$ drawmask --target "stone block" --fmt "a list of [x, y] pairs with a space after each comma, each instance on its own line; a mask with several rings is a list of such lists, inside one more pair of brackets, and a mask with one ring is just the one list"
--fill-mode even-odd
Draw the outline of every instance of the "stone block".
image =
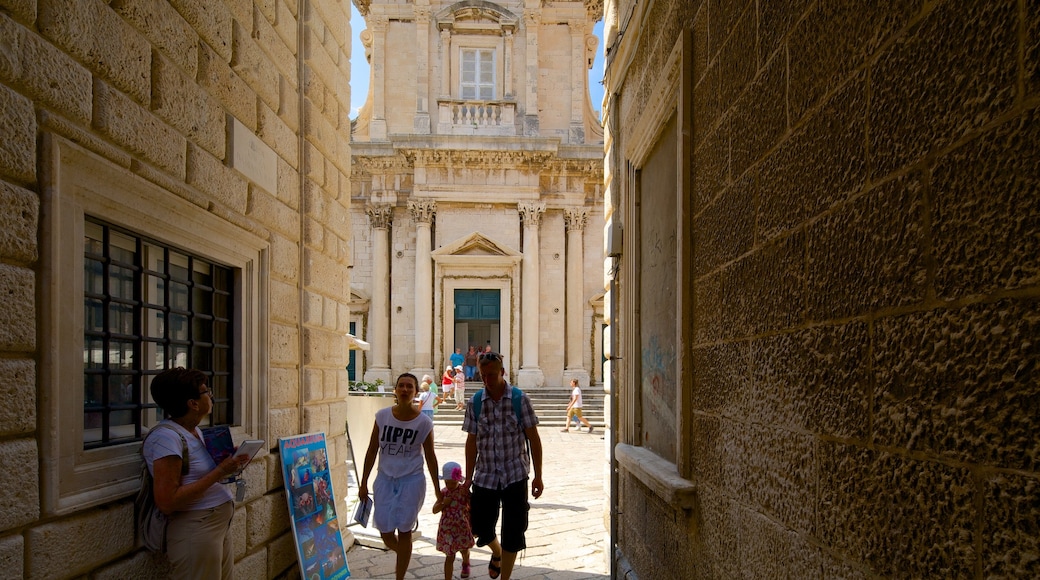
[[237, 561], [235, 565], [235, 571], [236, 577], [247, 578], [265, 578], [267, 570], [267, 550], [262, 549]]
[[305, 402], [309, 403], [324, 400], [324, 383], [323, 372], [319, 369], [308, 368], [305, 372], [305, 377], [302, 395]]
[[974, 550], [975, 492], [971, 474], [967, 468], [947, 466], [850, 446], [835, 442], [821, 442], [819, 476], [820, 493], [818, 537], [825, 548], [844, 554], [870, 567], [871, 575], [917, 577], [954, 577], [974, 568], [977, 555]]
[[1013, 474], [998, 474], [983, 481], [983, 528], [980, 535], [985, 539], [980, 556], [984, 577], [991, 578], [997, 577], [1016, 578], [1040, 577], [1040, 554], [1037, 550], [1037, 542], [1040, 537], [1040, 483], [1036, 478]]
[[299, 360], [299, 350], [298, 331], [294, 328], [286, 326], [276, 323], [272, 323], [270, 329], [271, 350], [270, 355], [272, 363], [277, 364], [296, 364]]
[[272, 321], [279, 322], [296, 323], [299, 319], [299, 309], [295, 306], [298, 300], [298, 290], [296, 286], [293, 282], [288, 280], [272, 279], [270, 282], [270, 303], [279, 307], [271, 311]]
[[1040, 439], [1036, 438], [1037, 419], [1040, 415], [1040, 342], [1040, 301], [1009, 300], [882, 318], [875, 322], [874, 368], [877, 393], [874, 397], [874, 431], [878, 445], [909, 449], [944, 458], [1011, 469], [1033, 470], [1040, 462]]
[[137, 29], [165, 56], [177, 64], [187, 76], [194, 78], [198, 70], [198, 49], [199, 37], [184, 18], [166, 0], [112, 0], [109, 6]]
[[[298, 135], [280, 118], [276, 112], [265, 103], [261, 103], [258, 108], [258, 119], [257, 136], [268, 145], [295, 169], [299, 162], [299, 145]], [[309, 160], [321, 159], [309, 156]]]
[[229, 65], [222, 57], [206, 44], [199, 44], [199, 62], [198, 83], [217, 99], [230, 114], [254, 132], [257, 127], [257, 96], [249, 86]]
[[37, 0], [0, 0], [0, 4], [4, 9], [18, 18], [19, 20], [30, 23], [35, 21], [37, 13]]
[[304, 432], [327, 432], [329, 428], [329, 414], [327, 405], [320, 403], [304, 407]]
[[268, 552], [267, 559], [268, 569], [266, 578], [276, 578], [291, 568], [297, 566], [297, 555], [295, 539], [292, 533], [287, 533], [271, 542], [268, 546]]
[[127, 501], [102, 509], [91, 510], [80, 515], [53, 521], [29, 529], [26, 534], [27, 571], [29, 579], [45, 579], [74, 577], [96, 568], [133, 549], [134, 545], [134, 502]]
[[0, 174], [9, 176], [23, 182], [33, 182], [36, 178], [36, 137], [37, 125], [33, 105], [28, 99], [5, 86], [0, 85], [0, 108], [4, 113], [0, 118]]
[[270, 241], [271, 274], [276, 278], [288, 281], [295, 281], [299, 275], [300, 261], [299, 246], [297, 242], [278, 235], [272, 235]]
[[129, 578], [136, 580], [164, 580], [171, 577], [172, 569], [168, 558], [163, 555], [153, 553], [147, 550], [141, 550], [127, 558], [119, 560], [112, 564], [101, 567], [90, 576], [95, 580], [123, 580]]
[[1025, 25], [1026, 35], [1024, 39], [1024, 45], [1025, 95], [1037, 95], [1040, 91], [1040, 6], [1027, 3], [1023, 19]]
[[871, 68], [871, 95], [868, 118], [872, 164], [872, 179], [881, 179], [896, 171], [917, 163], [928, 154], [944, 149], [960, 138], [1000, 117], [1014, 104], [1017, 78], [1018, 25], [1017, 3], [1011, 0], [997, 2], [945, 4], [937, 7], [899, 42], [890, 44]]
[[731, 169], [734, 176], [739, 175], [756, 163], [776, 144], [788, 129], [787, 116], [783, 97], [787, 81], [786, 66], [784, 59], [775, 59], [764, 66], [754, 81], [729, 110], [728, 114], [733, 116], [731, 128]]
[[261, 188], [250, 186], [249, 191], [249, 200], [246, 215], [255, 219], [274, 231], [293, 239], [299, 236], [299, 223], [300, 217], [294, 209], [286, 205], [272, 194]]
[[24, 540], [22, 535], [16, 533], [0, 538], [0, 570], [4, 570], [8, 577], [13, 578], [24, 578]]
[[7, 402], [0, 407], [0, 435], [14, 435], [31, 433], [35, 429], [36, 423], [36, 370], [34, 361], [25, 359], [0, 359], [0, 373], [6, 378], [0, 386], [0, 396]]
[[728, 332], [738, 336], [788, 328], [803, 322], [805, 318], [805, 234], [797, 232], [772, 244], [760, 247], [733, 264], [726, 272], [722, 306], [724, 319], [737, 325]]
[[350, 46], [349, 25], [349, 8], [334, 0], [317, 0], [310, 3], [310, 7], [318, 14], [309, 14], [308, 16], [312, 21], [317, 20], [323, 24], [331, 37], [330, 41], [341, 47]]
[[248, 192], [248, 184], [239, 173], [225, 165], [221, 160], [190, 142], [187, 147], [186, 180], [188, 184], [209, 195], [215, 201], [238, 214], [244, 214], [247, 206]]
[[755, 238], [756, 183], [752, 177], [745, 177], [722, 192], [720, 196], [708, 203], [694, 218], [693, 230], [697, 233], [693, 259], [695, 276], [701, 276], [749, 251], [754, 244]]
[[[294, 406], [298, 404], [300, 395], [299, 382], [299, 373], [293, 369], [282, 369], [274, 368], [269, 371], [270, 401], [271, 406], [275, 407]], [[283, 304], [285, 303], [272, 300], [273, 304]], [[272, 287], [276, 284], [272, 282]]]
[[[766, 29], [767, 23], [799, 16], [796, 12], [787, 10], [787, 5], [778, 4], [762, 7], [760, 29], [763, 35], [761, 49], [771, 51], [775, 49], [776, 36], [791, 32], [787, 43], [790, 63], [790, 115], [793, 122], [798, 122], [827, 93], [841, 84], [852, 71], [860, 67], [920, 12], [920, 4], [914, 0], [889, 0], [882, 2], [870, 0], [856, 0], [848, 2], [821, 4], [807, 11], [796, 27]], [[775, 10], [783, 10], [785, 15], [771, 14]]]
[[700, 488], [698, 492], [698, 543], [694, 556], [697, 560], [697, 568], [703, 571], [699, 576], [705, 578], [740, 578], [740, 563], [738, 559], [730, 556], [737, 553], [740, 534], [740, 509], [738, 504], [725, 495], [724, 491]]
[[839, 326], [819, 326], [790, 333], [758, 338], [750, 341], [748, 366], [751, 378], [746, 389], [735, 389], [731, 395], [740, 408], [742, 417], [767, 424], [834, 437], [860, 439], [867, 436], [870, 393], [872, 382], [868, 357], [870, 350], [868, 327], [858, 321]]
[[746, 572], [745, 577], [820, 579], [820, 552], [818, 547], [811, 546], [805, 537], [783, 527], [770, 519], [752, 511], [744, 509], [740, 514], [740, 537], [734, 557], [738, 560], [740, 567]]
[[229, 531], [232, 538], [233, 548], [236, 560], [241, 559], [245, 554], [247, 550], [247, 510], [245, 506], [239, 506], [235, 511]]
[[36, 439], [9, 439], [0, 444], [0, 463], [9, 469], [0, 470], [0, 487], [3, 491], [0, 495], [0, 530], [8, 530], [28, 524], [39, 518], [40, 513], [39, 490], [38, 485], [25, 485], [27, 481], [38, 481], [39, 456]]
[[185, 173], [185, 155], [186, 139], [151, 113], [123, 94], [101, 80], [95, 79], [94, 88], [93, 127], [104, 135], [156, 165], [161, 169], [177, 177], [183, 177]]
[[693, 180], [693, 194], [692, 205], [698, 212], [714, 200], [729, 183], [729, 166], [730, 152], [728, 131], [717, 129], [707, 134], [703, 141], [695, 150], [692, 170]]
[[233, 51], [230, 64], [233, 69], [270, 109], [277, 110], [279, 103], [280, 80], [278, 72], [270, 60], [250, 34], [239, 22], [235, 21], [233, 25]]
[[305, 282], [307, 286], [330, 295], [336, 295], [349, 285], [347, 273], [339, 262], [324, 254], [311, 250], [307, 250], [307, 262], [304, 267]]
[[861, 75], [850, 80], [842, 90], [834, 94], [804, 125], [781, 144], [776, 151], [762, 162], [758, 169], [759, 211], [757, 227], [759, 241], [767, 240], [799, 227], [807, 220], [815, 217], [859, 193], [867, 180], [866, 127], [862, 112], [866, 105], [866, 78]]
[[693, 456], [696, 457], [693, 467], [697, 480], [733, 499], [745, 500], [749, 497], [746, 483], [748, 476], [747, 448], [744, 441], [737, 436], [745, 424], [726, 417], [719, 417], [701, 413], [695, 413], [693, 419], [693, 433], [692, 442]]
[[270, 61], [281, 73], [283, 81], [287, 82], [293, 89], [293, 94], [298, 86], [297, 60], [294, 52], [296, 46], [287, 46], [275, 30], [272, 24], [273, 18], [269, 19], [263, 14], [261, 9], [254, 12], [252, 38], [256, 40], [257, 45], [265, 52]]
[[281, 82], [280, 95], [280, 102], [278, 112], [279, 118], [291, 129], [295, 132], [299, 132], [301, 126], [299, 94], [296, 91], [284, 78]]
[[[726, 39], [717, 56], [720, 85], [720, 97], [722, 103], [734, 103], [753, 79], [762, 63], [757, 59], [757, 11], [749, 10], [739, 17], [734, 26], [733, 33]], [[564, 78], [564, 86], [569, 86], [569, 82]]]
[[275, 17], [273, 21], [275, 30], [287, 47], [297, 47], [298, 32], [297, 29], [297, 21], [292, 9], [285, 1], [279, 2], [275, 8]]
[[[24, 352], [33, 351], [36, 347], [35, 273], [29, 269], [7, 264], [0, 264], [0, 294], [4, 299], [4, 306], [0, 311], [0, 350]], [[7, 529], [0, 525], [0, 530]]]
[[852, 202], [840, 207], [807, 228], [807, 262], [808, 316], [812, 321], [825, 321], [863, 315], [886, 309], [921, 303], [926, 297], [927, 268], [922, 187], [916, 174], [885, 183]]
[[154, 113], [179, 130], [193, 142], [218, 158], [224, 159], [226, 148], [227, 128], [225, 123], [226, 115], [220, 103], [170, 61], [161, 55], [155, 55], [152, 72], [153, 86], [151, 107]]
[[284, 159], [278, 156], [277, 163], [277, 195], [280, 200], [295, 211], [298, 211], [300, 200], [300, 181], [298, 171]]
[[146, 38], [139, 33], [101, 0], [70, 0], [63, 2], [43, 2], [40, 6], [37, 24], [42, 34], [95, 72], [103, 79], [127, 94], [137, 104], [149, 103], [150, 82], [151, 46]]
[[[270, 425], [269, 429], [271, 441], [276, 441], [281, 438], [295, 436], [300, 433], [300, 411], [295, 406], [282, 408], [272, 408], [268, 424]], [[282, 475], [278, 475], [280, 480]]]
[[39, 36], [30, 32], [5, 15], [0, 14], [0, 78], [4, 78], [14, 85], [23, 88], [25, 93], [45, 105], [51, 107], [72, 119], [84, 124], [89, 122], [91, 109], [92, 87], [91, 74], [81, 65], [50, 43], [45, 41]]
[[694, 367], [696, 374], [693, 384], [694, 392], [694, 407], [698, 411], [719, 415], [745, 417], [738, 414], [739, 407], [733, 393], [748, 393], [751, 389], [751, 377], [749, 373], [751, 357], [747, 342], [725, 342], [704, 345], [694, 349]]
[[818, 475], [816, 467], [816, 439], [811, 435], [752, 422], [738, 434], [744, 441], [745, 447], [750, 450], [746, 485], [750, 499], [756, 510], [778, 520], [784, 528], [811, 534], [815, 529], [815, 519]]
[[232, 15], [224, 2], [212, 2], [208, 0], [170, 0], [171, 5], [198, 34], [206, 43], [214, 51], [226, 62], [230, 62], [232, 54]]
[[0, 204], [5, 210], [0, 216], [0, 255], [8, 259], [28, 263], [35, 262], [38, 257], [37, 236], [40, 208], [40, 200], [34, 192], [0, 181]]
[[933, 254], [936, 261], [935, 284], [939, 299], [952, 300], [1033, 286], [1040, 284], [1040, 238], [1037, 234], [1040, 212], [1037, 193], [1040, 189], [1040, 168], [1036, 162], [1040, 154], [1040, 115], [1033, 109], [938, 159], [931, 176], [932, 204], [931, 213]]
[[[114, 145], [97, 132], [50, 111], [41, 109], [39, 116], [41, 127], [48, 129], [89, 150], [110, 161], [116, 165], [127, 169], [133, 165], [133, 158], [124, 150]], [[165, 179], [169, 180], [168, 174]], [[153, 168], [153, 172], [158, 171]]]
[[279, 493], [271, 493], [251, 502], [246, 506], [247, 514], [247, 538], [250, 549], [265, 544], [290, 528], [290, 517], [288, 511], [288, 507], [283, 494]]

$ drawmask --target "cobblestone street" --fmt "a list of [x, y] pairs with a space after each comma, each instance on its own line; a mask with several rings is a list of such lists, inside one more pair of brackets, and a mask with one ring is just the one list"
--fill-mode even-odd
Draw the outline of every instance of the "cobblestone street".
[[[608, 542], [606, 450], [603, 431], [561, 433], [558, 427], [543, 427], [540, 431], [544, 452], [544, 495], [532, 503], [530, 527], [527, 534], [528, 549], [519, 554], [512, 578], [517, 579], [585, 580], [609, 578], [609, 565], [604, 550]], [[361, 580], [394, 578], [394, 554], [386, 550], [374, 529], [365, 529], [355, 525], [349, 528], [360, 540], [346, 553], [352, 578]], [[428, 491], [425, 505], [419, 516], [420, 537], [415, 538], [412, 562], [406, 578], [443, 578], [444, 555], [434, 549], [439, 516], [431, 512], [435, 494]], [[463, 465], [465, 433], [458, 427], [437, 425], [434, 434], [439, 462], [455, 461]], [[486, 578], [490, 552], [485, 547], [471, 550], [472, 578]], [[461, 560], [456, 558], [454, 577], [459, 579]], [[348, 495], [348, 504], [352, 507], [354, 498]], [[347, 493], [357, 494], [355, 487]]]

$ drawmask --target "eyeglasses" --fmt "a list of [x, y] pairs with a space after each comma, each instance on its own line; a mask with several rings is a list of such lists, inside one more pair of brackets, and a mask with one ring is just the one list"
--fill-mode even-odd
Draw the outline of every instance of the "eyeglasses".
[[198, 397], [195, 398], [200, 398], [204, 395], [209, 395], [211, 399], [213, 397], [213, 393], [210, 389], [206, 388], [198, 393]]
[[501, 362], [503, 357], [499, 354], [494, 352], [486, 352], [479, 355], [478, 360], [482, 362], [488, 360], [493, 360]]

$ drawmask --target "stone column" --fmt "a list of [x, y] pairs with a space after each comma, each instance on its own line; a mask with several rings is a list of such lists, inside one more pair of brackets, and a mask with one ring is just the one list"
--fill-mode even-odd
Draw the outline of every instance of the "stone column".
[[584, 292], [583, 234], [587, 223], [587, 210], [583, 207], [565, 208], [564, 217], [567, 235], [566, 272], [566, 295], [565, 370], [563, 376], [566, 385], [572, 379], [577, 379], [581, 387], [589, 386], [590, 378], [588, 371], [583, 368]]
[[503, 65], [504, 71], [503, 98], [507, 99], [514, 97], [513, 62], [513, 45], [514, 47], [513, 32], [510, 28], [504, 31], [504, 60]]
[[545, 203], [519, 203], [518, 208], [523, 224], [524, 247], [522, 263], [521, 306], [522, 311], [521, 320], [521, 367], [516, 376], [516, 384], [522, 388], [539, 387], [544, 384], [544, 375], [539, 366], [539, 348], [540, 330], [539, 326], [540, 306], [539, 224], [545, 209]]
[[417, 56], [416, 61], [417, 75], [416, 113], [412, 124], [416, 134], [431, 134], [431, 124], [429, 106], [429, 44], [431, 11], [428, 0], [417, 0], [415, 8], [415, 21], [417, 40]]
[[373, 96], [373, 111], [369, 131], [371, 140], [385, 141], [387, 137], [387, 125], [385, 115], [385, 92], [387, 59], [386, 48], [386, 33], [388, 29], [388, 20], [384, 17], [375, 17], [369, 23], [369, 28], [372, 32], [373, 48], [371, 63], [372, 68]]
[[432, 200], [409, 200], [409, 209], [416, 225], [415, 301], [415, 349], [414, 368], [410, 371], [420, 378], [425, 374], [436, 375], [432, 366], [432, 312], [433, 308], [431, 242], [431, 225], [435, 216], [436, 202]]
[[442, 71], [441, 76], [441, 96], [444, 98], [449, 98], [451, 94], [450, 88], [451, 66], [451, 31], [447, 28], [440, 29], [441, 45]]
[[369, 383], [381, 378], [386, 385], [390, 385], [391, 379], [388, 356], [389, 346], [389, 242], [388, 237], [392, 219], [393, 208], [388, 204], [371, 204], [366, 209], [372, 230], [372, 277], [371, 300], [369, 315], [369, 334], [371, 365], [366, 369], [364, 380]]
[[569, 140], [570, 144], [579, 144], [584, 142], [584, 122], [583, 117], [585, 98], [586, 75], [587, 71], [585, 67], [585, 22], [581, 20], [569, 20], [568, 25], [571, 37], [571, 64], [572, 72], [571, 87], [571, 102]]
[[540, 131], [538, 113], [538, 80], [539, 72], [538, 47], [538, 32], [540, 24], [540, 9], [534, 8], [529, 8], [524, 10], [524, 18], [526, 38], [526, 84], [525, 115], [523, 135], [528, 136], [538, 136]]

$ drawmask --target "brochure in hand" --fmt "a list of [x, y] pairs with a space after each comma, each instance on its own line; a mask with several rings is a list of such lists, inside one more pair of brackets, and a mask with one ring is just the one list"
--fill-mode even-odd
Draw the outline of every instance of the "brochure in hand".
[[215, 463], [219, 465], [224, 460], [235, 452], [235, 447], [229, 426], [223, 425], [201, 429], [207, 450]]
[[356, 506], [353, 517], [354, 521], [367, 528], [373, 506], [373, 501], [371, 497], [366, 497], [365, 500], [359, 500]]

